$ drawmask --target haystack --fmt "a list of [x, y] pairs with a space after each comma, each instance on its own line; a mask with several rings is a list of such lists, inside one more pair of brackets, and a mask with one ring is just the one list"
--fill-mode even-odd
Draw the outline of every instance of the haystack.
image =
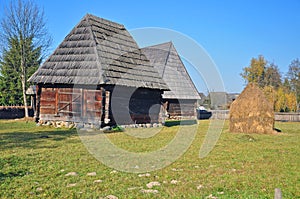
[[265, 134], [274, 132], [274, 112], [272, 104], [269, 102], [263, 93], [255, 83], [249, 83], [242, 93], [239, 96], [232, 104], [230, 110], [230, 132], [255, 133], [261, 133]]

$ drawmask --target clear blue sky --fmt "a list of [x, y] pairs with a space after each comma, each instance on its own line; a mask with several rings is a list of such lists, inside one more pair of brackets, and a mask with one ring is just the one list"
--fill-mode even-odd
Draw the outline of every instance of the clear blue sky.
[[[221, 1], [216, 0], [204, 1], [200, 0], [191, 1], [187, 0], [178, 2], [157, 0], [147, 1], [111, 1], [89, 0], [38, 0], [37, 2], [44, 10], [48, 25], [49, 32], [53, 37], [53, 50], [57, 46], [86, 13], [90, 13], [125, 25], [128, 30], [132, 29], [146, 27], [159, 27], [172, 29], [187, 35], [192, 38], [204, 48], [215, 62], [220, 72], [225, 84], [226, 91], [231, 92], [241, 92], [244, 86], [244, 82], [240, 75], [242, 68], [248, 65], [252, 57], [256, 57], [261, 54], [268, 60], [277, 64], [283, 74], [287, 72], [288, 66], [293, 59], [300, 58], [300, 0], [273, 1], [269, 0], [250, 0], [246, 1], [236, 0], [227, 0]], [[3, 12], [3, 5], [8, 3], [8, 0], [0, 0], [0, 18]]]

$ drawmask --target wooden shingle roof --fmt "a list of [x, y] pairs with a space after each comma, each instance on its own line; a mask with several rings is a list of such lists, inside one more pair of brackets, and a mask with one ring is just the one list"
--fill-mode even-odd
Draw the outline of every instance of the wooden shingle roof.
[[123, 25], [116, 23], [88, 14], [73, 28], [73, 29], [53, 53], [34, 74], [30, 77], [29, 81], [34, 83], [55, 84], [69, 84], [92, 85], [118, 85], [134, 87], [150, 88], [164, 90], [168, 90], [167, 86], [159, 75], [157, 71], [150, 63], [140, 49], [132, 37]]
[[148, 47], [142, 48], [142, 52], [143, 52], [158, 71], [160, 75], [163, 79], [170, 89], [170, 91], [164, 91], [163, 98], [167, 99], [200, 99], [198, 92], [189, 75], [172, 42], [164, 43]]

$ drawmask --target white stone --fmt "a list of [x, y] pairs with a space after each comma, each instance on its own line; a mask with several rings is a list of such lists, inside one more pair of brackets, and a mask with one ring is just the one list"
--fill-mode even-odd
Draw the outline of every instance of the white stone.
[[71, 183], [73, 184], [68, 184], [67, 187], [72, 187], [76, 186], [76, 183]]
[[199, 190], [204, 187], [204, 186], [200, 184], [200, 185], [197, 186], [198, 191]]
[[104, 198], [108, 199], [118, 199], [118, 197], [113, 195], [109, 195]]
[[147, 188], [151, 189], [152, 187], [156, 186], [160, 186], [161, 184], [159, 182], [155, 181], [151, 182], [150, 181], [147, 185], [146, 183]]
[[65, 175], [66, 176], [75, 176], [79, 175], [75, 172], [70, 172]]
[[39, 186], [36, 190], [36, 191], [40, 191], [39, 192], [44, 190], [40, 187]]
[[150, 189], [142, 189], [141, 192], [144, 193], [150, 193], [157, 194], [158, 192], [158, 190]]
[[175, 180], [171, 180], [170, 184], [171, 183], [172, 184], [176, 184], [180, 181]]
[[146, 173], [144, 174], [139, 174], [138, 177], [148, 177], [152, 175], [150, 173]]
[[87, 173], [87, 176], [96, 176], [96, 172], [89, 172], [91, 173]]

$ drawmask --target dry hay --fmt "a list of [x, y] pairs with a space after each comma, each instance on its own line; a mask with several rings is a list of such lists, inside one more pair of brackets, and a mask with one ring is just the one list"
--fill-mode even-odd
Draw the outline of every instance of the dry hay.
[[230, 114], [229, 118], [230, 122], [230, 132], [254, 133], [264, 133], [262, 134], [274, 133], [274, 112], [272, 104], [269, 102], [263, 93], [256, 84], [250, 82], [240, 95], [232, 104], [230, 110]]

